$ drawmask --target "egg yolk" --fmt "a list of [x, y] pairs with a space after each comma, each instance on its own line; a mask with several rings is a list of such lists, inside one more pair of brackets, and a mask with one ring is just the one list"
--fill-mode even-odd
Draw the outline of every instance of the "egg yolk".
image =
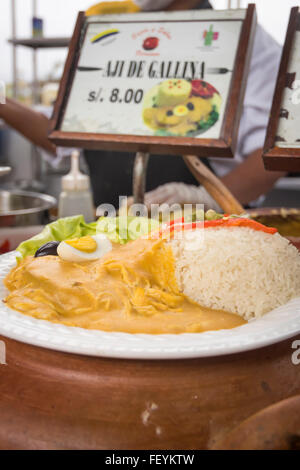
[[93, 237], [89, 236], [84, 236], [84, 237], [72, 239], [70, 240], [65, 240], [65, 243], [80, 251], [87, 253], [92, 253], [96, 251], [97, 247], [97, 243]]
[[188, 114], [188, 108], [186, 106], [182, 105], [179, 105], [174, 108], [174, 114], [177, 116], [186, 116], [184, 115]]

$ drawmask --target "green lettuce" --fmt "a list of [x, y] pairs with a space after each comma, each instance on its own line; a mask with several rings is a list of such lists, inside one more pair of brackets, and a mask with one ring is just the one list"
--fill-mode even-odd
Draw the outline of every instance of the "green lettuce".
[[34, 255], [38, 248], [39, 248], [46, 243], [52, 241], [60, 241], [90, 235], [95, 235], [97, 222], [87, 224], [82, 215], [78, 215], [59, 219], [45, 226], [41, 233], [23, 242], [18, 246], [17, 250], [23, 258]]
[[145, 235], [158, 228], [160, 224], [159, 225], [159, 221], [153, 219], [149, 219], [145, 217], [123, 216], [118, 217], [100, 217], [97, 223], [96, 232], [105, 234], [112, 242], [117, 243], [124, 244], [130, 241], [135, 240], [141, 236]]
[[142, 217], [102, 217], [95, 222], [87, 224], [82, 215], [78, 215], [59, 219], [45, 226], [41, 233], [23, 242], [18, 246], [17, 250], [22, 257], [33, 256], [38, 249], [47, 242], [54, 241], [62, 241], [68, 239], [78, 238], [88, 235], [95, 235], [98, 233], [103, 233], [113, 242], [123, 244], [136, 239], [158, 228], [159, 222], [155, 220]]

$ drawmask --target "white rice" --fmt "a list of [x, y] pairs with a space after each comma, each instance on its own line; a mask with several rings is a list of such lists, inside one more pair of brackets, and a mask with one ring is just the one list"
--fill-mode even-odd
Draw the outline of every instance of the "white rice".
[[203, 306], [238, 314], [247, 320], [259, 317], [277, 307], [286, 303], [292, 298], [300, 296], [300, 255], [297, 249], [284, 238], [277, 233], [273, 235], [263, 232], [244, 227], [232, 227], [230, 228], [207, 228], [203, 230], [188, 231], [183, 234], [181, 240], [174, 240], [170, 241], [176, 260], [176, 276], [180, 289], [191, 299]]

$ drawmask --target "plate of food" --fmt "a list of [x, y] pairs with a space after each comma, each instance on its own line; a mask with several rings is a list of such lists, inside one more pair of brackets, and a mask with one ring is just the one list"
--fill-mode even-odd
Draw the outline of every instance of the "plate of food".
[[46, 226], [41, 233], [22, 243], [16, 251], [0, 256], [1, 297], [3, 302], [0, 308], [0, 334], [27, 343], [60, 351], [96, 356], [143, 359], [170, 359], [214, 356], [241, 352], [279, 342], [300, 332], [300, 255], [297, 249], [274, 229], [246, 217], [219, 215], [210, 211], [197, 221], [178, 220], [161, 224], [155, 220], [139, 217], [100, 218], [97, 222], [86, 224], [82, 216], [60, 219]]
[[189, 81], [182, 79], [168, 79], [156, 85], [146, 93], [143, 104], [142, 116], [145, 125], [153, 131], [154, 135], [163, 136], [173, 136], [194, 137], [203, 133], [213, 126], [219, 118], [221, 104], [222, 100], [220, 95], [214, 86], [203, 80], [198, 79]]

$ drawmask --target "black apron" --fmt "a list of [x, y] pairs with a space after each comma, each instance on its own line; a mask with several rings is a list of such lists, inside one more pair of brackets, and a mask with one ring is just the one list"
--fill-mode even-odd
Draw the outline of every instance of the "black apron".
[[[103, 203], [110, 204], [117, 208], [119, 207], [119, 195], [124, 195], [128, 196], [132, 195], [132, 179], [135, 154], [123, 152], [96, 150], [98, 151], [85, 150], [84, 155], [90, 171], [91, 182], [95, 204], [98, 205]], [[170, 182], [180, 182], [197, 185], [197, 181], [187, 168], [181, 156], [167, 155], [151, 155], [149, 159], [146, 184], [146, 191], [150, 191], [160, 185]], [[207, 0], [199, 5], [196, 9], [207, 9], [212, 8]]]

